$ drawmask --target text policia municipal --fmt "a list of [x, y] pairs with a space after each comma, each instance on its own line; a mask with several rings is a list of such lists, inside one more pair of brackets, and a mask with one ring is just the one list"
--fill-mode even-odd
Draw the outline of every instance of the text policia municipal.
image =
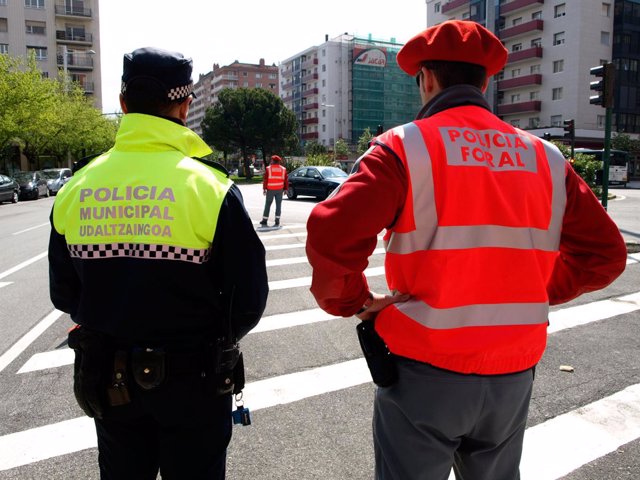
[[[171, 221], [175, 218], [171, 215], [169, 206], [151, 205], [144, 203], [135, 203], [148, 201], [175, 203], [175, 196], [172, 188], [164, 187], [139, 185], [133, 186], [94, 189], [88, 188], [80, 190], [80, 203], [90, 202], [109, 202], [109, 205], [80, 207], [80, 221], [118, 219], [143, 219]], [[165, 225], [142, 223], [113, 223], [93, 225], [80, 225], [79, 236], [127, 236], [134, 235], [171, 237], [171, 226]], [[127, 204], [113, 205], [113, 202], [122, 202]]]

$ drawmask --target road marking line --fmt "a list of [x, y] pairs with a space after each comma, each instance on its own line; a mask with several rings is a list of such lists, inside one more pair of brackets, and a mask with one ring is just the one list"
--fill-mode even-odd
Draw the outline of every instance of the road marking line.
[[[640, 384], [636, 384], [605, 398], [527, 429], [525, 433], [523, 456], [520, 469], [523, 480], [554, 480], [640, 437]], [[291, 403], [315, 396], [338, 391], [371, 382], [371, 378], [365, 360], [363, 358], [248, 383], [243, 392], [248, 405], [254, 411]], [[0, 437], [0, 471], [6, 470], [98, 446], [93, 421], [85, 416], [74, 419], [10, 434]], [[567, 455], [567, 446], [571, 447], [571, 455]]]
[[[310, 286], [312, 277], [308, 276], [309, 277], [302, 277], [284, 280], [276, 281], [269, 282], [269, 290], [272, 291], [289, 288], [301, 287], [304, 286]], [[367, 278], [377, 276], [385, 275], [384, 266], [380, 267], [376, 267], [365, 269], [364, 273]]]
[[523, 453], [520, 469], [523, 480], [554, 480], [564, 476], [582, 466], [614, 451], [620, 446], [636, 440], [640, 435], [640, 384], [635, 384], [619, 392], [530, 428], [526, 430]]
[[44, 252], [28, 260], [23, 262], [16, 266], [4, 272], [0, 273], [0, 279], [10, 275], [31, 264], [47, 256], [47, 252]]
[[299, 326], [319, 322], [343, 318], [334, 316], [323, 311], [322, 309], [317, 308], [308, 310], [275, 315], [263, 317], [255, 328], [248, 333], [251, 334]]
[[632, 294], [606, 300], [598, 301], [554, 311], [550, 313], [549, 318], [550, 325], [547, 330], [549, 334], [562, 330], [627, 313], [640, 309], [640, 291]]
[[38, 353], [34, 355], [18, 370], [17, 374], [25, 373], [64, 366], [72, 364], [74, 361], [75, 356], [74, 351], [70, 348], [62, 348], [56, 350]]
[[[286, 265], [302, 263], [308, 263], [308, 259], [305, 255], [304, 257], [295, 257], [279, 259], [271, 260], [266, 260], [266, 266], [269, 267]], [[376, 248], [372, 253], [372, 255], [377, 255], [386, 253], [384, 248]]]
[[[603, 320], [640, 309], [640, 292], [625, 296], [552, 311], [549, 316], [550, 324], [548, 330], [549, 334], [593, 322]], [[343, 318], [334, 316], [317, 308], [301, 311], [291, 312], [263, 317], [255, 328], [248, 333], [252, 334], [276, 330]], [[74, 359], [72, 350], [67, 349], [39, 353], [30, 358], [17, 373], [25, 373], [72, 364]]]
[[0, 282], [0, 288], [2, 288], [6, 286], [10, 285], [14, 282]]
[[11, 235], [18, 235], [35, 229], [40, 228], [44, 226], [49, 226], [50, 224], [50, 222], [46, 222], [48, 223], [45, 223], [32, 227], [16, 232], [15, 232]]
[[635, 253], [637, 254], [629, 254], [626, 263], [628, 265], [634, 263], [639, 263], [640, 261], [640, 253]]
[[0, 372], [2, 371], [14, 360], [36, 339], [60, 317], [64, 313], [56, 309], [51, 312], [45, 317], [34, 327], [28, 332], [3, 354], [0, 357]]
[[[265, 251], [283, 250], [291, 248], [304, 248], [306, 245], [306, 243], [297, 243], [295, 244], [279, 245], [265, 246]], [[382, 240], [384, 236], [377, 236], [378, 240]]]
[[274, 239], [290, 238], [295, 237], [305, 237], [307, 236], [307, 232], [303, 232], [299, 233], [289, 233], [285, 234], [269, 235], [261, 235], [260, 237], [261, 241], [269, 240]]

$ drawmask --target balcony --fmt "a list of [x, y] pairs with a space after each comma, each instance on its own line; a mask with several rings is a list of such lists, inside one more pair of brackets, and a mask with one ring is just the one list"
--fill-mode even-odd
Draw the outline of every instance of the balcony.
[[527, 22], [501, 30], [498, 35], [501, 40], [504, 40], [508, 38], [512, 38], [528, 34], [535, 31], [543, 31], [543, 20], [537, 19]]
[[318, 139], [319, 137], [319, 133], [317, 132], [311, 132], [309, 133], [303, 133], [301, 136], [302, 140], [307, 140]]
[[301, 63], [300, 67], [303, 68], [308, 68], [314, 65], [318, 65], [318, 58], [311, 58], [313, 59], [308, 59]]
[[55, 5], [55, 15], [60, 16], [81, 17], [90, 18], [92, 17], [92, 13], [91, 9], [83, 8], [78, 6], [66, 5]]
[[500, 15], [504, 15], [511, 14], [531, 6], [537, 5], [541, 6], [544, 4], [544, 0], [514, 0], [500, 5]]
[[[93, 56], [89, 54], [82, 54], [74, 53], [67, 55], [67, 68], [71, 70], [71, 69], [92, 70], [94, 66]], [[57, 54], [57, 65], [60, 67], [64, 67], [64, 59], [62, 54]]]
[[317, 73], [311, 73], [313, 74], [309, 74], [303, 77], [302, 76], [302, 81], [305, 82], [311, 80], [316, 80], [319, 78]]
[[311, 118], [307, 118], [302, 120], [303, 125], [316, 124], [318, 124], [318, 117], [313, 117]]
[[469, 0], [450, 0], [450, 1], [441, 6], [441, 11], [443, 14], [447, 14], [452, 11], [464, 6], [468, 6], [469, 2]]
[[541, 111], [541, 100], [535, 100], [531, 101], [510, 104], [502, 105], [498, 105], [497, 112], [498, 115], [506, 115], [524, 113], [537, 112]]
[[509, 53], [508, 58], [507, 64], [511, 65], [511, 64], [527, 60], [534, 58], [543, 58], [543, 47], [533, 47], [531, 48], [522, 50]]
[[90, 44], [94, 41], [91, 33], [82, 32], [84, 33], [78, 33], [56, 30], [56, 40], [59, 42], [67, 43]]
[[312, 88], [304, 91], [303, 92], [303, 97], [306, 97], [312, 95], [316, 95], [319, 93], [319, 89], [317, 88]]
[[319, 104], [317, 103], [308, 103], [303, 105], [303, 109], [305, 110], [309, 110], [318, 109]]
[[542, 74], [531, 74], [509, 79], [498, 81], [498, 90], [508, 90], [523, 87], [534, 85], [541, 85], [542, 81]]

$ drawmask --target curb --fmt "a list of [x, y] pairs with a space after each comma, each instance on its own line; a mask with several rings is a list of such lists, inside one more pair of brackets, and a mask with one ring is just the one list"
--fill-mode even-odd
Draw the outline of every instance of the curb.
[[640, 251], [640, 243], [636, 242], [626, 242], [627, 250], [629, 254], [635, 253], [639, 253]]

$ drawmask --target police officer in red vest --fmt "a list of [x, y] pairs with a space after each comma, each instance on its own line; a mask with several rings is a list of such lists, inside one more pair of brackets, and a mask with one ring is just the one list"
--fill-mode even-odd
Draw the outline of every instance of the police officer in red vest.
[[[313, 268], [312, 292], [320, 306], [330, 314], [361, 318], [360, 330], [376, 333], [392, 354], [376, 358], [374, 348], [365, 353], [376, 384], [373, 429], [377, 479], [447, 479], [452, 466], [458, 478], [478, 480], [513, 480], [519, 478], [519, 466], [535, 368], [545, 349], [549, 306], [566, 302], [584, 293], [607, 287], [626, 268], [626, 246], [617, 228], [583, 180], [572, 169], [556, 147], [493, 116], [483, 93], [491, 76], [499, 72], [506, 63], [508, 53], [498, 38], [476, 22], [453, 20], [428, 29], [413, 37], [397, 54], [398, 66], [415, 78], [424, 104], [415, 121], [392, 129], [374, 139], [368, 151], [357, 162], [351, 176], [332, 197], [315, 207], [308, 221], [307, 255]], [[378, 233], [385, 229], [385, 272], [390, 294], [372, 293], [363, 272], [376, 245]], [[372, 335], [362, 335], [361, 342], [368, 342]]]
[[260, 223], [261, 227], [266, 227], [270, 211], [271, 205], [274, 199], [276, 203], [275, 218], [275, 227], [280, 226], [281, 208], [283, 194], [288, 188], [288, 177], [286, 169], [282, 164], [282, 158], [276, 154], [271, 157], [272, 163], [266, 167], [263, 183], [263, 192], [266, 197], [263, 217]]

